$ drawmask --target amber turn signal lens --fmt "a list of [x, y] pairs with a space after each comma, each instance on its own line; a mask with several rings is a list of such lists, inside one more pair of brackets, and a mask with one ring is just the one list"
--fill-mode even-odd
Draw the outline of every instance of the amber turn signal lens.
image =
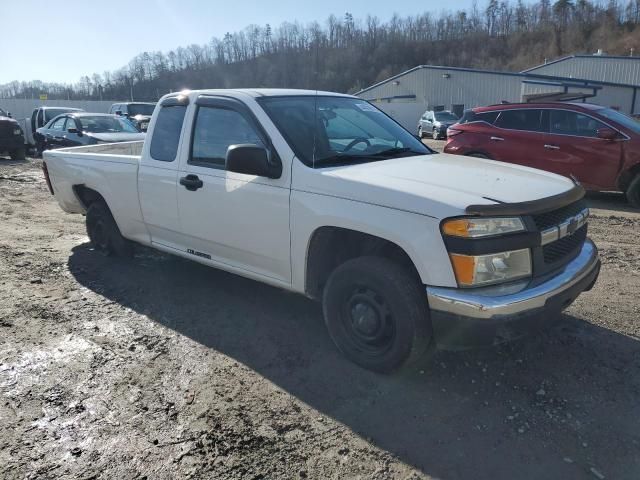
[[453, 268], [458, 285], [463, 286], [470, 286], [474, 284], [474, 280], [476, 268], [476, 261], [477, 257], [457, 254], [450, 254], [450, 256]]
[[467, 219], [458, 219], [456, 220], [450, 220], [443, 224], [443, 232], [445, 235], [461, 237], [469, 237], [469, 229], [470, 221]]

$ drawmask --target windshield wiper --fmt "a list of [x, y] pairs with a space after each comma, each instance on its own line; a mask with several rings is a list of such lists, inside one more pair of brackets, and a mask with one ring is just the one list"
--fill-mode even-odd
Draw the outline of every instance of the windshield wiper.
[[314, 165], [340, 164], [373, 161], [379, 161], [397, 157], [401, 154], [411, 153], [409, 156], [428, 154], [428, 153], [417, 152], [409, 148], [392, 148], [371, 154], [366, 154], [362, 155], [358, 154], [347, 154], [341, 153], [315, 160]]
[[407, 153], [411, 153], [415, 155], [422, 155], [426, 153], [424, 153], [415, 151], [408, 147], [401, 148], [397, 147], [383, 150], [369, 156], [376, 157], [390, 157], [388, 158], [394, 157], [398, 154]]

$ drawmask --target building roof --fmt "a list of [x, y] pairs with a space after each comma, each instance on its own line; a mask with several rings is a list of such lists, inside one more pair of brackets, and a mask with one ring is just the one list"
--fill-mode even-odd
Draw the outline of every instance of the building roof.
[[529, 68], [520, 73], [530, 74], [532, 73], [558, 75], [571, 78], [576, 77], [584, 78], [596, 81], [605, 81], [617, 84], [640, 86], [640, 56], [588, 55], [571, 55]]
[[[606, 85], [609, 86], [620, 86], [634, 88], [638, 86], [634, 84], [628, 84], [604, 81], [585, 78], [569, 78], [565, 76], [549, 75], [525, 72], [511, 72], [488, 70], [460, 67], [454, 67], [430, 65], [420, 65], [370, 86], [359, 91], [354, 95], [359, 95], [377, 87], [413, 72], [422, 69], [429, 69], [480, 73], [518, 77], [525, 79], [537, 79], [549, 81], [562, 82], [576, 86]], [[621, 57], [624, 58], [640, 58], [640, 57]]]

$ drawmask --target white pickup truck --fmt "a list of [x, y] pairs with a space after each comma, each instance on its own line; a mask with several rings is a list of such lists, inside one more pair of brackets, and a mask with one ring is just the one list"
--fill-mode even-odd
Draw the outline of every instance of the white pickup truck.
[[129, 256], [135, 242], [321, 300], [330, 337], [347, 357], [365, 368], [385, 372], [399, 368], [427, 352], [431, 346], [466, 347], [504, 342], [554, 321], [577, 296], [594, 285], [601, 267], [596, 248], [586, 235], [588, 213], [580, 186], [565, 178], [534, 169], [482, 159], [436, 154], [384, 113], [357, 97], [324, 92], [289, 90], [203, 90], [170, 94], [162, 98], [153, 114], [146, 141], [45, 151], [43, 167], [49, 187], [64, 211], [86, 215], [87, 232], [95, 250]]

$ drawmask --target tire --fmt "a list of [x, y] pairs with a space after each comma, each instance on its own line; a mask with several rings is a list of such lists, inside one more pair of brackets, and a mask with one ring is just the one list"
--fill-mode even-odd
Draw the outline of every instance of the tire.
[[440, 137], [440, 136], [436, 128], [434, 128], [432, 132], [432, 137], [434, 140], [438, 140]]
[[424, 138], [423, 129], [422, 131], [422, 126], [419, 126], [418, 129], [418, 136], [421, 140], [422, 139]]
[[87, 210], [86, 221], [86, 227], [88, 235], [92, 245], [96, 251], [106, 256], [115, 255], [130, 258], [133, 254], [133, 244], [122, 236], [116, 223], [108, 207], [104, 201], [100, 200], [91, 204]]
[[486, 159], [490, 159], [491, 158], [487, 155], [480, 153], [476, 153], [478, 152], [474, 153], [467, 154], [467, 156], [478, 158]]
[[24, 147], [18, 149], [11, 152], [10, 153], [10, 158], [15, 161], [26, 160], [26, 151]]
[[640, 209], [640, 173], [635, 176], [635, 177], [631, 182], [627, 188], [626, 195], [627, 199], [632, 207]]
[[383, 373], [388, 373], [413, 363], [428, 351], [433, 335], [425, 295], [419, 281], [404, 268], [386, 258], [367, 256], [350, 260], [336, 268], [329, 278], [323, 292], [323, 309], [326, 326], [332, 339], [340, 351], [353, 362], [366, 369]]

